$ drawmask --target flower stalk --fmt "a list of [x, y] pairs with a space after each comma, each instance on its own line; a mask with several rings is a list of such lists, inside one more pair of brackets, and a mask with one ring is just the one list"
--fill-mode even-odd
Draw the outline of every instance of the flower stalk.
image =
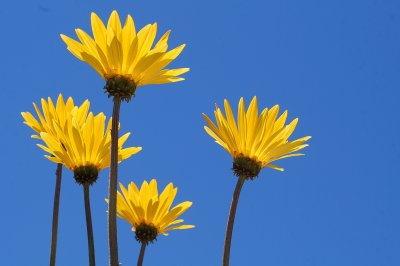
[[52, 231], [51, 241], [50, 262], [50, 266], [55, 266], [56, 260], [57, 237], [58, 235], [58, 223], [59, 209], [60, 193], [61, 189], [62, 171], [62, 164], [58, 163], [57, 165], [56, 172], [56, 183], [54, 197], [53, 210]]
[[240, 176], [238, 179], [234, 192], [231, 205], [230, 210], [227, 226], [224, 247], [223, 262], [222, 266], [229, 266], [230, 252], [231, 242], [234, 223], [236, 211], [240, 195], [241, 190], [243, 185], [246, 180], [246, 176]]
[[109, 196], [108, 225], [109, 248], [110, 262], [110, 266], [119, 266], [118, 253], [117, 230], [117, 209], [116, 205], [117, 191], [118, 162], [118, 130], [121, 98], [116, 95], [113, 99], [113, 107], [111, 135], [111, 156], [110, 165], [109, 188]]
[[147, 244], [147, 242], [142, 242], [140, 252], [138, 259], [137, 266], [142, 266], [144, 258], [145, 251]]
[[90, 201], [90, 195], [89, 190], [90, 184], [86, 182], [83, 186], [84, 192], [84, 200], [86, 219], [87, 231], [88, 243], [89, 263], [90, 266], [95, 266], [95, 253], [94, 242], [93, 231], [91, 214]]

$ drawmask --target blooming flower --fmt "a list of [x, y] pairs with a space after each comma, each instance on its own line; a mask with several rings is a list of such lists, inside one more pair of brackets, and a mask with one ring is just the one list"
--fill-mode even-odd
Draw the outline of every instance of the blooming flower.
[[177, 205], [170, 210], [171, 206], [177, 193], [177, 188], [170, 182], [159, 196], [157, 182], [154, 178], [150, 183], [143, 181], [140, 191], [133, 181], [129, 184], [127, 189], [120, 183], [121, 194], [118, 190], [117, 203], [117, 212], [119, 217], [129, 222], [132, 226], [132, 230], [136, 232], [136, 239], [143, 243], [151, 242], [156, 238], [158, 234], [168, 235], [168, 231], [180, 229], [186, 229], [193, 228], [193, 225], [180, 225], [184, 220], [177, 218], [192, 206], [192, 202], [186, 201]]
[[[58, 145], [63, 145], [57, 133], [55, 123], [64, 131], [67, 117], [71, 116], [75, 117], [76, 122], [79, 127], [83, 125], [88, 113], [90, 103], [87, 99], [81, 106], [75, 106], [72, 97], [68, 98], [67, 102], [64, 101], [62, 94], [59, 95], [55, 106], [53, 102], [49, 96], [48, 101], [41, 99], [42, 107], [42, 112], [34, 102], [33, 104], [38, 117], [38, 120], [29, 112], [20, 112], [24, 119], [24, 123], [33, 129], [37, 133], [31, 137], [41, 139], [40, 133], [43, 132], [53, 137], [54, 142], [58, 142]], [[50, 259], [50, 265], [55, 265], [56, 257], [58, 218], [59, 203], [60, 199], [62, 174], [62, 164], [58, 164], [56, 172], [56, 180], [54, 197], [53, 214]]]
[[[107, 128], [105, 130], [105, 122], [106, 118], [104, 114], [100, 113], [94, 117], [92, 111], [84, 122], [81, 127], [78, 120], [75, 116], [69, 115], [65, 120], [64, 128], [58, 123], [54, 122], [54, 127], [56, 135], [50, 134], [46, 132], [41, 132], [39, 137], [44, 141], [45, 145], [38, 144], [43, 150], [51, 154], [44, 156], [51, 161], [62, 164], [73, 172], [78, 183], [93, 182], [97, 179], [98, 173], [103, 169], [109, 167], [110, 163], [111, 127], [112, 119], [109, 120]], [[143, 148], [137, 147], [121, 148], [131, 133], [127, 133], [119, 138], [118, 151], [118, 161], [120, 162], [138, 152]]]
[[134, 21], [130, 15], [127, 16], [124, 26], [122, 27], [118, 13], [114, 10], [111, 14], [106, 27], [96, 13], [91, 13], [91, 24], [94, 39], [81, 29], [76, 29], [76, 33], [78, 37], [79, 42], [61, 33], [61, 37], [67, 45], [67, 49], [79, 59], [89, 64], [106, 80], [118, 77], [122, 77], [133, 82], [136, 87], [148, 84], [160, 84], [180, 81], [185, 79], [179, 76], [188, 71], [190, 68], [167, 69], [163, 69], [169, 64], [181, 53], [185, 46], [184, 44], [177, 47], [167, 52], [170, 32], [168, 30], [152, 48], [155, 38], [157, 30], [157, 23], [149, 24], [144, 27], [137, 33]]
[[[226, 116], [217, 105], [215, 112], [216, 126], [204, 113], [203, 115], [208, 125], [204, 127], [207, 133], [216, 140], [216, 142], [231, 154], [234, 160], [234, 170], [236, 175], [248, 174], [247, 178], [257, 176], [260, 170], [265, 167], [269, 167], [283, 172], [283, 168], [270, 163], [284, 158], [305, 155], [300, 153], [294, 153], [308, 146], [305, 142], [311, 138], [310, 136], [303, 137], [293, 141], [287, 141], [295, 129], [298, 122], [297, 118], [287, 125], [285, 123], [288, 114], [286, 110], [278, 119], [279, 106], [275, 105], [271, 109], [265, 108], [259, 115], [257, 99], [255, 96], [251, 102], [246, 112], [243, 98], [239, 100], [237, 122], [236, 122], [228, 101], [225, 99], [224, 104]], [[243, 167], [248, 169], [243, 172]]]

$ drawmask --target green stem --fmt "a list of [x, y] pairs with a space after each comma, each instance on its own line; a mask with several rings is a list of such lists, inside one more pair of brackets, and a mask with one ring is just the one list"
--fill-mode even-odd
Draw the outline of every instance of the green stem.
[[110, 262], [110, 266], [119, 266], [118, 253], [117, 228], [117, 224], [116, 215], [117, 211], [116, 209], [117, 187], [118, 163], [118, 133], [119, 117], [121, 100], [118, 96], [114, 96], [113, 102], [114, 101], [112, 118], [111, 141], [111, 160], [110, 165], [109, 188], [109, 196], [108, 225], [109, 248]]
[[85, 207], [86, 221], [87, 229], [88, 245], [89, 261], [89, 265], [91, 266], [95, 266], [95, 253], [94, 242], [93, 231], [91, 213], [90, 203], [89, 184], [85, 184], [83, 185], [84, 191], [84, 201]]
[[232, 200], [229, 217], [227, 225], [225, 241], [224, 247], [223, 262], [222, 266], [229, 266], [230, 251], [232, 236], [233, 229], [236, 211], [242, 187], [246, 179], [245, 177], [239, 177], [237, 182]]
[[59, 210], [60, 192], [61, 188], [62, 172], [62, 164], [57, 164], [56, 173], [56, 183], [54, 197], [53, 210], [52, 231], [51, 242], [50, 261], [49, 265], [51, 266], [55, 266], [56, 260], [57, 237], [58, 235], [58, 222]]
[[140, 254], [139, 255], [138, 259], [137, 266], [142, 266], [144, 257], [145, 251], [147, 244], [146, 242], [143, 242], [141, 246]]

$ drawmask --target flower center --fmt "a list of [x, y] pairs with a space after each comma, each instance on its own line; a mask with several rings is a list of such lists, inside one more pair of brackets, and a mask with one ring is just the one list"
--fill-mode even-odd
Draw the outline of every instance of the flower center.
[[98, 170], [94, 165], [89, 165], [87, 166], [83, 166], [77, 167], [74, 171], [74, 177], [77, 183], [83, 185], [88, 184], [90, 185], [97, 181], [99, 171]]
[[122, 100], [124, 100], [128, 102], [130, 101], [132, 96], [135, 96], [136, 88], [137, 87], [134, 81], [131, 80], [123, 76], [112, 76], [114, 77], [107, 78], [106, 84], [104, 88], [105, 92], [108, 92], [108, 98], [117, 96], [118, 97]]
[[256, 176], [257, 177], [262, 168], [260, 164], [254, 160], [251, 159], [247, 157], [241, 156], [236, 158], [235, 158], [233, 162], [233, 166], [232, 170], [233, 170], [235, 175], [239, 177], [244, 177], [247, 179], [251, 178], [249, 179], [253, 180]]
[[135, 237], [138, 242], [148, 244], [149, 242], [152, 243], [157, 238], [158, 232], [157, 228], [151, 225], [143, 224], [138, 225], [135, 230], [136, 235]]

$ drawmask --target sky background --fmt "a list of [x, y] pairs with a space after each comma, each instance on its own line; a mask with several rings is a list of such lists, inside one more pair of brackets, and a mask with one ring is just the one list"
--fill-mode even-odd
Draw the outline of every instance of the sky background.
[[[119, 169], [119, 180], [124, 184], [157, 178], [162, 187], [172, 181], [179, 189], [176, 202], [193, 201], [193, 206], [183, 217], [187, 223], [196, 224], [194, 230], [174, 231], [168, 237], [160, 236], [156, 244], [148, 246], [144, 265], [199, 266], [221, 265], [222, 250], [229, 206], [236, 180], [231, 171], [231, 157], [204, 132], [201, 112], [212, 116], [215, 103], [222, 105], [224, 98], [229, 99], [236, 113], [239, 98], [243, 96], [247, 104], [254, 95], [258, 96], [260, 109], [277, 104], [289, 111], [289, 119], [299, 117], [300, 121], [292, 139], [308, 135], [314, 136], [305, 150], [306, 156], [282, 160], [279, 164], [286, 168], [285, 173], [265, 168], [256, 180], [245, 184], [240, 199], [234, 231], [231, 254], [231, 266], [263, 265], [286, 266], [400, 266], [400, 141], [399, 94], [400, 84], [400, 2], [395, 0], [331, 1], [306, 0], [230, 1], [119, 1], [104, 3], [93, 1], [6, 1], [0, 10], [2, 63], [0, 64], [2, 95], [0, 107], [3, 119], [0, 135], [3, 140], [1, 160], [3, 182], [1, 196], [2, 207], [0, 223], [0, 265], [48, 265], [51, 224], [56, 165], [43, 157], [44, 152], [35, 146], [38, 141], [29, 138], [33, 131], [22, 123], [21, 111], [34, 111], [32, 102], [38, 103], [42, 97], [72, 96], [78, 104], [89, 98], [94, 113], [103, 112], [109, 117], [112, 110], [111, 100], [103, 93], [104, 82], [92, 68], [69, 53], [58, 35], [62, 33], [75, 38], [74, 29], [81, 28], [91, 33], [90, 14], [93, 10], [105, 21], [115, 8], [123, 19], [131, 13], [138, 28], [156, 21], [159, 25], [158, 37], [171, 28], [170, 48], [186, 43], [187, 47], [171, 67], [190, 67], [191, 71], [185, 75], [186, 82], [140, 87], [135, 98], [129, 104], [123, 103], [121, 113], [121, 132], [133, 132], [127, 144], [143, 147], [143, 151], [122, 163]], [[75, 184], [71, 171], [64, 169], [61, 197], [57, 266], [87, 265], [87, 247], [82, 188]], [[97, 265], [108, 265], [106, 198], [108, 189], [108, 170], [104, 170], [91, 190]], [[119, 252], [122, 265], [136, 265], [139, 247], [128, 223], [118, 219]]]

